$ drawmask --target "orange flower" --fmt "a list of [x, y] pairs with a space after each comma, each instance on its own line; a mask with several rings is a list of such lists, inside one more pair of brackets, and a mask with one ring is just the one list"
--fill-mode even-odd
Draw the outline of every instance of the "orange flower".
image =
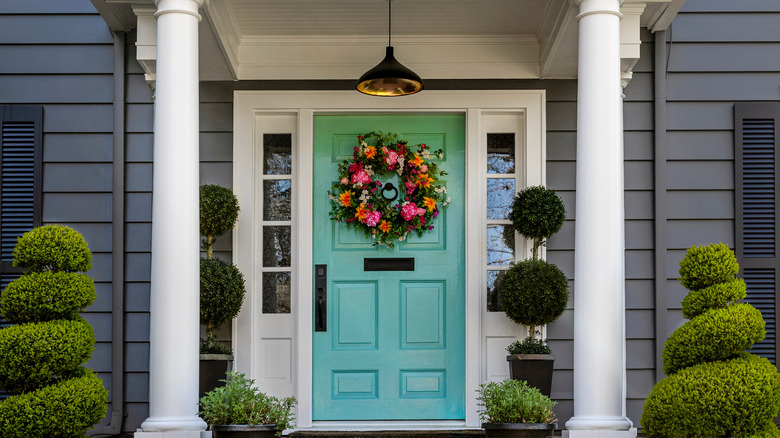
[[351, 192], [347, 191], [339, 194], [339, 199], [342, 206], [347, 207], [351, 206], [351, 200], [352, 202], [351, 196]]
[[366, 217], [366, 213], [367, 214], [369, 210], [365, 208], [365, 203], [361, 203], [359, 207], [357, 207], [356, 211], [355, 216], [359, 221], [363, 221]]
[[382, 220], [379, 226], [379, 228], [382, 232], [386, 233], [390, 231], [392, 228], [392, 227], [386, 220]]
[[428, 173], [424, 173], [419, 175], [418, 182], [419, 185], [426, 188], [430, 188], [430, 183], [434, 182], [433, 181], [433, 178], [429, 177]]
[[427, 207], [429, 211], [433, 211], [436, 206], [436, 200], [432, 198], [428, 197], [423, 197], [424, 202], [423, 202], [426, 207]]
[[423, 161], [418, 154], [415, 154], [414, 159], [411, 160], [410, 163], [417, 167], [421, 166], [423, 163]]
[[376, 154], [376, 148], [373, 146], [367, 146], [364, 150], [365, 155], [367, 159], [373, 159]]

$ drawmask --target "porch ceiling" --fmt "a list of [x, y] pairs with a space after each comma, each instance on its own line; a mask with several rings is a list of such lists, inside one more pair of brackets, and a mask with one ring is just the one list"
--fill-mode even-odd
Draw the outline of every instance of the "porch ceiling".
[[[387, 40], [387, 0], [206, 0], [201, 12], [205, 19], [200, 24], [201, 80], [300, 79], [354, 79], [381, 60]], [[573, 0], [393, 0], [392, 41], [398, 59], [425, 78], [575, 78], [577, 70], [577, 34], [576, 7]], [[149, 34], [149, 27], [153, 27], [154, 0], [91, 0], [113, 30], [139, 29], [139, 60], [149, 73], [154, 74], [154, 35]], [[685, 0], [624, 0], [624, 27], [632, 27], [623, 39], [625, 53], [624, 70], [629, 71], [638, 56], [638, 26], [659, 30], [666, 28]]]

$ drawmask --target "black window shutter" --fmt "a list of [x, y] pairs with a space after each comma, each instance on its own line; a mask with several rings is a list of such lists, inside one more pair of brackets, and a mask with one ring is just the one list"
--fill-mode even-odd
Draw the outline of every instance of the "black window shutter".
[[746, 300], [761, 311], [766, 323], [767, 338], [754, 346], [752, 352], [767, 358], [776, 364], [777, 348], [776, 320], [778, 303], [777, 274], [778, 270], [776, 213], [778, 204], [778, 172], [775, 165], [778, 152], [778, 139], [780, 135], [780, 103], [737, 103], [735, 108], [735, 219], [736, 253], [748, 291]]
[[42, 106], [0, 106], [0, 291], [22, 271], [12, 266], [12, 253], [18, 236], [41, 224], [42, 186], [41, 182], [42, 164], [42, 133], [43, 111]]

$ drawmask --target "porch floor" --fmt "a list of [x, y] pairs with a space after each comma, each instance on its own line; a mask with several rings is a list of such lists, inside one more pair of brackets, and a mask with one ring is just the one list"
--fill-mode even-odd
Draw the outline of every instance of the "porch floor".
[[297, 431], [287, 435], [291, 438], [425, 438], [429, 437], [436, 438], [456, 438], [479, 437], [484, 437], [484, 430], [423, 430], [419, 431], [407, 430], [390, 430], [386, 431]]

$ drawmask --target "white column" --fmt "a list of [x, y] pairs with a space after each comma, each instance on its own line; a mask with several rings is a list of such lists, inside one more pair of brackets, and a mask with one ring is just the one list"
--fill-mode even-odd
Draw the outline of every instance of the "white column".
[[156, 95], [154, 113], [154, 155], [152, 231], [149, 406], [149, 416], [136, 436], [173, 437], [198, 437], [207, 425], [198, 417], [199, 335], [199, 114], [198, 37], [199, 8], [204, 0], [157, 0], [157, 56]]
[[576, 0], [579, 7], [578, 123], [577, 134], [575, 250], [574, 314], [574, 416], [566, 424], [565, 436], [582, 438], [637, 436], [625, 414], [625, 391], [624, 214], [623, 143], [620, 50], [620, 0]]

